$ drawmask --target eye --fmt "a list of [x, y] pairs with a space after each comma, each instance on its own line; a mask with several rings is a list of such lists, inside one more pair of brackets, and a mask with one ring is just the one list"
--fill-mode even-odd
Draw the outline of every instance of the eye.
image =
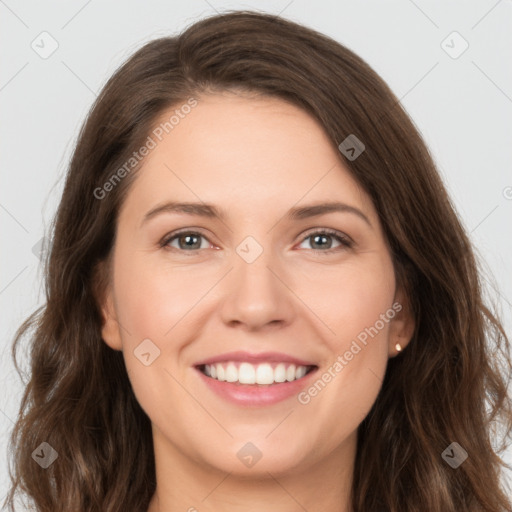
[[[205, 236], [198, 232], [192, 231], [181, 231], [172, 233], [164, 238], [160, 243], [161, 247], [166, 247], [186, 252], [193, 252], [202, 249], [208, 248], [211, 244], [205, 247], [201, 245], [201, 239], [208, 240]], [[177, 246], [171, 244], [171, 242], [177, 241]]]
[[[303, 239], [302, 243], [311, 238], [314, 252], [326, 253], [330, 254], [353, 246], [353, 242], [344, 234], [335, 230], [325, 228], [310, 233]], [[185, 230], [171, 233], [162, 239], [160, 246], [164, 248], [168, 248], [184, 252], [189, 252], [193, 253], [199, 250], [211, 247], [212, 244], [202, 245], [202, 240], [209, 241], [204, 235], [196, 231]], [[339, 242], [339, 246], [332, 248], [332, 238]], [[171, 244], [176, 242], [177, 246]]]
[[[352, 247], [353, 243], [348, 237], [340, 232], [325, 228], [327, 229], [318, 230], [311, 232], [304, 238], [302, 243], [308, 239], [312, 239], [311, 245], [313, 245], [312, 249], [317, 252], [328, 253], [328, 254]], [[341, 244], [337, 247], [332, 248], [332, 239], [334, 238]], [[319, 248], [314, 246], [319, 246]]]

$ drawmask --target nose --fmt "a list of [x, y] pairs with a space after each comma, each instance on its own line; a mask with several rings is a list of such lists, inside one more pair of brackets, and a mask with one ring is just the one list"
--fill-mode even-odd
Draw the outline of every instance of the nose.
[[271, 259], [271, 251], [265, 249], [255, 261], [249, 262], [245, 260], [238, 254], [234, 254], [234, 267], [223, 284], [223, 303], [221, 307], [221, 314], [223, 322], [230, 326], [240, 326], [249, 331], [271, 328], [282, 327], [291, 323], [295, 315], [294, 296], [289, 283], [290, 279], [283, 266], [279, 264], [278, 259]]

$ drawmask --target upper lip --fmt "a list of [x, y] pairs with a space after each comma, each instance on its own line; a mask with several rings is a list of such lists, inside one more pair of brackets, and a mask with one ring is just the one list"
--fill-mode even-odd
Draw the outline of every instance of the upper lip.
[[229, 361], [235, 361], [246, 362], [256, 364], [264, 362], [280, 362], [291, 363], [302, 366], [316, 366], [314, 363], [294, 357], [284, 353], [273, 352], [251, 353], [244, 351], [233, 351], [208, 358], [200, 361], [195, 364], [195, 366], [201, 366], [203, 365]]

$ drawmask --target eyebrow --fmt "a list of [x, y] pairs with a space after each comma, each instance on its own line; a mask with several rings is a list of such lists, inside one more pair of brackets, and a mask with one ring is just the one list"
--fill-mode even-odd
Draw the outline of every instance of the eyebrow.
[[[228, 216], [225, 211], [211, 204], [205, 203], [170, 201], [157, 206], [146, 213], [142, 221], [141, 226], [156, 216], [165, 213], [179, 213], [201, 216], [207, 218], [219, 219], [224, 222]], [[349, 213], [354, 214], [362, 219], [371, 227], [373, 227], [369, 219], [362, 211], [355, 207], [339, 202], [327, 202], [291, 208], [284, 216], [287, 220], [300, 220], [330, 213], [335, 212]]]

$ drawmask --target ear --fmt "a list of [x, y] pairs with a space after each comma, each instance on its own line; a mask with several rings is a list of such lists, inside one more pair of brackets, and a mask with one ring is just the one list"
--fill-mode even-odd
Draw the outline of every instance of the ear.
[[396, 292], [392, 309], [395, 311], [395, 316], [390, 320], [389, 339], [389, 344], [388, 349], [389, 357], [394, 357], [400, 352], [396, 347], [397, 342], [403, 351], [412, 339], [414, 332], [416, 323], [412, 309], [406, 293], [402, 287], [399, 287]]
[[115, 311], [111, 288], [109, 287], [107, 291], [104, 303], [102, 307], [103, 324], [101, 330], [102, 338], [108, 346], [115, 350], [122, 350], [122, 345], [119, 325]]
[[102, 320], [101, 335], [104, 342], [110, 347], [115, 350], [122, 351], [122, 343], [120, 333], [120, 329], [115, 309], [115, 305], [113, 293], [113, 286], [109, 277], [110, 273], [110, 261], [102, 261], [97, 266], [94, 272], [93, 286], [94, 290], [94, 294], [102, 315]]

